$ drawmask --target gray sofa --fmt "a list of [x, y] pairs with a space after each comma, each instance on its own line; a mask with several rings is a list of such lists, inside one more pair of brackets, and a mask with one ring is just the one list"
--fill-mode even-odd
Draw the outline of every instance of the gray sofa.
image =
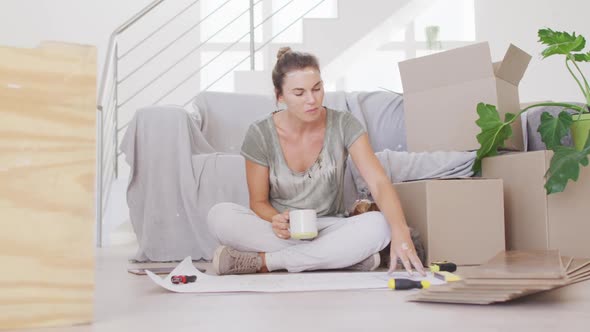
[[[127, 193], [131, 222], [139, 244], [139, 250], [135, 258], [140, 261], [163, 261], [180, 260], [189, 255], [194, 259], [211, 259], [214, 250], [218, 243], [210, 234], [206, 225], [207, 212], [216, 202], [229, 201], [248, 206], [248, 196], [245, 178], [244, 161], [239, 152], [248, 126], [254, 121], [267, 116], [276, 109], [275, 101], [269, 96], [213, 92], [202, 92], [195, 99], [189, 111], [177, 106], [153, 106], [140, 109], [131, 121], [120, 147], [131, 170]], [[336, 110], [351, 112], [367, 128], [372, 146], [377, 150], [406, 151], [403, 111], [403, 100], [400, 95], [384, 91], [374, 92], [334, 92], [326, 94], [324, 105]], [[351, 205], [358, 195], [350, 175], [346, 184], [346, 202]]]
[[[202, 92], [195, 99], [189, 111], [177, 106], [153, 106], [139, 109], [130, 124], [120, 147], [131, 169], [127, 193], [131, 222], [139, 244], [139, 249], [135, 259], [142, 261], [177, 261], [190, 255], [195, 260], [210, 260], [218, 242], [209, 232], [206, 221], [207, 212], [217, 202], [228, 201], [248, 206], [248, 195], [245, 177], [244, 160], [239, 154], [243, 138], [249, 125], [254, 121], [267, 116], [277, 108], [272, 97], [231, 93]], [[373, 150], [389, 153], [379, 156], [392, 182], [442, 175], [455, 176], [454, 170], [461, 169], [461, 175], [469, 175], [470, 168], [467, 162], [472, 155], [414, 155], [401, 153], [406, 150], [403, 99], [401, 95], [385, 91], [371, 92], [327, 92], [324, 105], [336, 110], [350, 112], [366, 127]], [[350, 207], [358, 196], [363, 182], [352, 166], [347, 168], [345, 186], [345, 205]], [[528, 146], [537, 149], [545, 149], [536, 130], [540, 115], [545, 109], [536, 109], [525, 117], [527, 125]], [[387, 161], [399, 168], [387, 167]], [[417, 163], [430, 166], [416, 168]], [[555, 114], [561, 110], [549, 108]]]

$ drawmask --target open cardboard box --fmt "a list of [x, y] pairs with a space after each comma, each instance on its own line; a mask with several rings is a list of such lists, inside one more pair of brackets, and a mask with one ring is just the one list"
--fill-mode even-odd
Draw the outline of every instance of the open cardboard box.
[[483, 263], [500, 251], [505, 249], [504, 210], [503, 189], [502, 180], [496, 179], [469, 178], [465, 179], [427, 180], [394, 184], [399, 197], [409, 226], [415, 228], [420, 232], [427, 254], [427, 261], [431, 262], [443, 260], [451, 261], [460, 265], [474, 265]]
[[524, 153], [512, 153], [494, 157], [484, 158], [482, 166], [482, 175], [486, 177], [501, 178], [504, 182], [505, 214], [507, 234], [507, 245], [510, 250], [547, 249], [559, 249], [560, 253], [567, 256], [590, 258], [590, 201], [590, 167], [582, 167], [577, 182], [569, 181], [564, 192], [547, 195], [544, 187], [545, 181], [544, 175], [549, 167], [553, 153], [549, 151], [535, 151]]
[[[475, 150], [480, 147], [476, 137], [480, 130], [475, 121], [479, 118], [476, 109], [479, 102], [496, 105], [503, 121], [505, 112], [516, 113], [520, 111], [518, 85], [523, 76], [532, 56], [511, 44], [502, 61], [492, 63], [488, 42], [459, 48], [423, 57], [408, 60], [398, 63], [404, 92], [404, 103], [408, 150], [413, 152], [430, 151], [460, 151]], [[506, 143], [507, 149], [520, 151], [524, 150], [521, 122], [518, 118], [512, 125], [513, 135]]]

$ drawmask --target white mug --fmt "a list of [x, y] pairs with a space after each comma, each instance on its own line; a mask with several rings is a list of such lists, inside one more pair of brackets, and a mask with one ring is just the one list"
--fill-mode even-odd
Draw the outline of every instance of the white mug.
[[317, 218], [316, 211], [312, 209], [306, 209], [302, 210], [293, 210], [289, 212], [289, 219], [291, 238], [303, 240], [304, 239], [312, 239], [316, 237], [318, 233], [317, 224]]

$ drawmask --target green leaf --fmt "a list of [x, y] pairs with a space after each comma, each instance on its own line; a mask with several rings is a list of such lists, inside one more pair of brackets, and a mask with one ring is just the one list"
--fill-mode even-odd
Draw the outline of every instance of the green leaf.
[[566, 111], [561, 111], [557, 118], [553, 117], [549, 112], [543, 112], [541, 116], [541, 122], [537, 130], [541, 135], [542, 140], [545, 144], [547, 149], [554, 150], [555, 147], [561, 145], [561, 139], [567, 135], [570, 127], [573, 122], [572, 116]]
[[590, 62], [590, 51], [587, 53], [579, 53], [573, 54], [574, 56], [575, 61], [580, 62]]
[[510, 125], [514, 120], [516, 116], [511, 113], [506, 113], [505, 118], [505, 122], [501, 122], [499, 114], [495, 106], [483, 103], [479, 103], [477, 106], [477, 111], [479, 118], [475, 123], [481, 128], [481, 132], [477, 135], [477, 139], [480, 144], [472, 170], [476, 173], [481, 170], [481, 162], [483, 158], [496, 155], [499, 147], [503, 147], [505, 140], [512, 136], [512, 129]]
[[563, 192], [569, 180], [577, 181], [578, 177], [579, 177], [580, 165], [587, 166], [589, 162], [588, 159], [588, 154], [590, 154], [590, 136], [589, 136], [582, 151], [578, 151], [573, 147], [559, 146], [555, 147], [555, 153], [551, 160], [549, 169], [546, 174], [547, 178], [545, 186], [547, 194]]
[[581, 51], [585, 46], [585, 38], [582, 36], [576, 36], [575, 32], [571, 35], [566, 32], [559, 32], [548, 29], [540, 29], [538, 32], [539, 40], [540, 42], [549, 46], [549, 47], [543, 50], [542, 54], [544, 58], [557, 54], [564, 54], [566, 55], [572, 52]]

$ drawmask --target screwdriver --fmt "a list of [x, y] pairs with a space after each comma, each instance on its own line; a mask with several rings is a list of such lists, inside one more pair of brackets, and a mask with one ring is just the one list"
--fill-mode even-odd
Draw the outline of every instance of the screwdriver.
[[457, 269], [457, 265], [451, 262], [443, 261], [439, 262], [432, 262], [430, 266], [431, 273], [432, 272], [438, 272], [442, 271], [451, 272], [451, 273], [456, 271]]
[[429, 288], [430, 286], [430, 282], [426, 280], [418, 281], [413, 280], [409, 279], [399, 278], [397, 279], [391, 278], [388, 283], [388, 287], [393, 290], [400, 290]]
[[175, 284], [180, 284], [180, 283], [184, 284], [192, 282], [195, 282], [197, 277], [196, 275], [176, 275], [171, 277], [171, 282]]

